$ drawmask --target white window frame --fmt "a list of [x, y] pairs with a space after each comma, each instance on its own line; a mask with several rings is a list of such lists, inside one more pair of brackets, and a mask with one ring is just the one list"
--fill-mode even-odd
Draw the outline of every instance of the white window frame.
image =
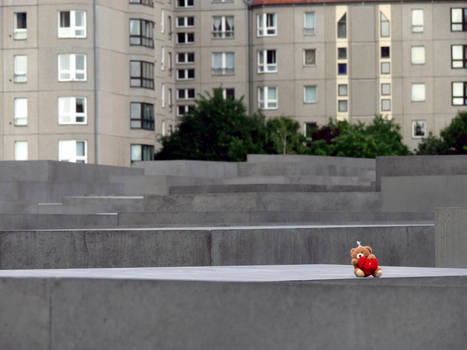
[[19, 97], [14, 99], [14, 125], [17, 126], [26, 126], [28, 123], [28, 98]]
[[[87, 32], [86, 28], [87, 24], [87, 15], [86, 11], [82, 10], [67, 10], [63, 11], [58, 11], [58, 38], [86, 38]], [[61, 18], [61, 13], [69, 11], [70, 19], [70, 27], [62, 27], [60, 22]], [[83, 15], [83, 22], [84, 22], [82, 26], [76, 26], [76, 13], [81, 12]]]
[[[180, 32], [176, 34], [177, 40], [177, 44], [193, 44], [195, 41], [195, 33], [193, 32]], [[179, 34], [183, 34], [184, 39], [182, 40], [184, 41], [179, 41]], [[190, 39], [190, 34], [192, 34], [192, 40], [188, 40]]]
[[[179, 8], [190, 8], [194, 7], [194, 0], [180, 0], [176, 0], [176, 7]], [[179, 1], [183, 1], [184, 4], [182, 5], [178, 4], [181, 2]], [[188, 3], [191, 2], [191, 5]]]
[[163, 9], [161, 9], [161, 16], [160, 21], [161, 33], [164, 33], [165, 31], [165, 10]]
[[[26, 40], [27, 38], [27, 13], [26, 11], [23, 11], [19, 12], [15, 12], [14, 15], [14, 28], [13, 39], [16, 40]], [[18, 28], [18, 15], [22, 13], [25, 13], [26, 15], [26, 28]]]
[[[273, 87], [265, 86], [263, 87], [258, 87], [258, 108], [264, 110], [274, 110], [278, 109], [278, 101], [279, 97], [278, 92], [278, 87]], [[276, 99], [270, 99], [269, 94], [270, 96], [270, 90], [273, 90], [271, 89], [275, 89], [276, 93]], [[263, 99], [262, 100], [261, 95], [263, 95]]]
[[[380, 107], [382, 112], [390, 112], [392, 108], [391, 104], [391, 99], [389, 98], [385, 98], [381, 99], [381, 105]], [[387, 106], [384, 104], [387, 104], [388, 102], [389, 104], [388, 109]]]
[[[315, 85], [308, 85], [304, 86], [304, 103], [309, 104], [313, 104], [317, 103], [317, 86]], [[315, 99], [313, 100], [307, 100], [307, 89], [314, 89], [314, 93]]]
[[[195, 61], [195, 53], [193, 52], [177, 52], [176, 55], [176, 63], [179, 64], [193, 64]], [[184, 61], [179, 61], [179, 55], [182, 54], [184, 55]], [[190, 54], [193, 54], [193, 61], [189, 61], [188, 59]]]
[[[338, 84], [338, 96], [339, 98], [344, 97], [348, 97], [348, 84], [344, 83], [340, 84]], [[345, 94], [343, 93], [341, 93], [341, 89], [344, 90], [345, 90]]]
[[27, 161], [28, 159], [28, 141], [22, 140], [20, 141], [15, 141], [14, 144], [14, 157], [16, 161]]
[[[17, 83], [25, 83], [29, 80], [27, 78], [28, 64], [28, 57], [25, 55], [15, 55], [14, 58], [14, 82]], [[20, 69], [20, 63], [24, 64], [24, 70]], [[24, 60], [24, 62], [19, 61]]]
[[[309, 11], [304, 13], [304, 34], [307, 35], [313, 35], [315, 34], [316, 22], [316, 16], [314, 11]], [[312, 19], [313, 25], [314, 26], [307, 26], [307, 15], [312, 15], [313, 21]]]
[[165, 71], [165, 47], [161, 47], [161, 71]]
[[[303, 66], [306, 67], [312, 67], [316, 66], [316, 52], [317, 52], [315, 48], [305, 48], [307, 49], [303, 49]], [[307, 51], [311, 51], [312, 53], [314, 50], [314, 63], [308, 64], [306, 62], [306, 55]]]
[[[260, 73], [274, 73], [278, 71], [277, 68], [277, 50], [273, 49], [269, 49], [271, 50], [258, 50], [257, 53], [257, 65], [258, 63], [257, 72]], [[268, 51], [274, 51], [275, 63], [268, 63]]]
[[[422, 102], [426, 101], [426, 84], [424, 83], [412, 83], [411, 86], [411, 101], [414, 102]], [[423, 92], [420, 92], [420, 97], [414, 96], [415, 90], [413, 90], [417, 87], [423, 87]]]
[[[381, 96], [391, 96], [391, 84], [389, 83], [381, 83]], [[385, 93], [385, 91], [384, 91], [386, 86], [390, 87], [389, 88], [389, 93]]]
[[453, 107], [454, 106], [466, 106], [467, 104], [467, 82], [463, 81], [454, 81], [456, 82], [452, 82], [451, 99]]
[[[75, 124], [84, 125], [87, 123], [87, 98], [79, 96], [80, 97], [71, 97], [58, 97], [58, 125], [71, 125]], [[83, 99], [83, 104], [84, 112], [77, 112], [76, 109], [77, 103], [77, 99]], [[65, 111], [64, 107], [67, 100], [71, 109], [70, 111]], [[82, 119], [81, 122], [77, 119]]]
[[[194, 88], [185, 88], [183, 89], [177, 89], [177, 100], [194, 100], [196, 97], [196, 89]], [[190, 94], [189, 93], [191, 90], [193, 93], [193, 97], [189, 97]], [[183, 91], [183, 95], [182, 93]]]
[[165, 95], [165, 84], [162, 84], [161, 87], [161, 107], [164, 108], [165, 108], [166, 104]]
[[456, 69], [462, 69], [467, 68], [467, 45], [465, 44], [462, 44], [458, 45], [451, 45], [451, 68]]
[[[188, 71], [193, 70], [193, 73], [195, 73], [194, 68], [186, 68], [184, 69], [177, 69], [176, 78], [178, 80], [193, 80], [195, 79], [195, 75], [192, 76], [194, 77], [189, 77]], [[184, 71], [184, 77], [182, 78], [180, 78], [179, 73], [180, 71]]]
[[[195, 25], [195, 20], [194, 16], [177, 16], [176, 19], [176, 28], [193, 28]], [[188, 18], [193, 18], [193, 24], [189, 24]], [[183, 24], [180, 24], [179, 19], [183, 19]]]
[[[257, 37], [270, 36], [277, 36], [278, 31], [277, 28], [277, 14], [275, 13], [263, 13], [257, 15]], [[273, 20], [273, 25], [268, 27], [267, 23], [268, 16], [272, 16]]]
[[[213, 52], [212, 55], [212, 70], [211, 68], [212, 75], [234, 75], [235, 73], [235, 52]], [[216, 55], [221, 55], [221, 66], [219, 67], [215, 67], [215, 59]], [[229, 56], [232, 55], [233, 57], [233, 67], [227, 67], [227, 57]]]
[[[66, 161], [74, 163], [88, 163], [87, 156], [88, 152], [87, 147], [87, 140], [59, 140], [58, 151], [59, 157], [58, 155], [59, 161]], [[78, 143], [84, 143], [84, 155], [77, 155], [77, 147]], [[64, 150], [68, 151], [71, 154], [66, 154]]]
[[[426, 51], [424, 46], [412, 46], [411, 49], [411, 63], [414, 65], [422, 65], [426, 63]], [[422, 53], [422, 56], [418, 57], [417, 54], [419, 54]]]
[[[426, 137], [427, 132], [426, 127], [426, 121], [424, 120], [413, 120], [412, 123], [412, 138], [416, 138], [419, 139], [425, 137]], [[415, 131], [418, 123], [422, 123], [423, 126], [422, 129], [424, 133], [424, 135], [415, 135]]]
[[[422, 9], [412, 9], [411, 14], [411, 29], [412, 33], [423, 33], [424, 31], [424, 10]], [[422, 14], [417, 16], [417, 14], [421, 14], [420, 13]]]
[[[71, 81], [87, 81], [87, 55], [83, 54], [58, 54], [58, 81], [62, 82]], [[61, 56], [69, 56], [69, 63], [70, 69], [68, 70], [62, 69], [61, 64]], [[84, 57], [84, 70], [77, 70], [76, 65], [76, 59], [79, 55]], [[62, 78], [63, 74], [68, 74], [70, 78]], [[83, 74], [83, 78], [77, 78], [77, 74]]]
[[[349, 108], [348, 107], [348, 99], [338, 99], [337, 103], [338, 105], [338, 112], [341, 113], [348, 113]], [[341, 109], [341, 103], [345, 104], [345, 110]]]
[[[212, 17], [213, 23], [212, 33], [211, 34], [212, 38], [219, 39], [233, 39], [234, 37], [234, 27], [235, 29], [234, 20], [234, 16], [232, 15], [227, 16], [223, 15], [221, 16], [214, 16]], [[220, 18], [220, 25], [221, 29], [219, 30], [215, 30], [214, 24], [215, 22], [215, 18]], [[232, 20], [232, 26], [230, 30], [227, 30], [227, 18], [231, 18]]]
[[391, 66], [390, 62], [387, 61], [383, 61], [380, 63], [381, 75], [387, 75], [391, 74]]
[[[380, 12], [380, 37], [383, 38], [390, 38], [391, 36], [391, 23], [388, 17], [381, 11]], [[383, 25], [387, 23], [387, 27]], [[386, 30], [387, 28], [387, 32], [386, 34]], [[383, 18], [384, 16], [384, 20]]]

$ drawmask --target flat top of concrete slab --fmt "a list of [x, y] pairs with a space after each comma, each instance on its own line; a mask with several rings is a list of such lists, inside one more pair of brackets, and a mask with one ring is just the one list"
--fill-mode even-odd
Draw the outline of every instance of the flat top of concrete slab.
[[[77, 279], [108, 279], [131, 280], [157, 280], [190, 281], [217, 282], [276, 282], [297, 281], [340, 280], [357, 279], [353, 273], [352, 265], [256, 265], [254, 266], [219, 266], [197, 267], [170, 267], [136, 268], [83, 269], [58, 269], [36, 270], [0, 270], [0, 278], [54, 278]], [[467, 269], [445, 268], [428, 268], [383, 266], [383, 278], [445, 277], [454, 276], [467, 276]]]

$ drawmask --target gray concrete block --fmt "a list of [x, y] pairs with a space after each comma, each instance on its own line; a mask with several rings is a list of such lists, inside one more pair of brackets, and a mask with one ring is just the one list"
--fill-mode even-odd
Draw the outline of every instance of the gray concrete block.
[[261, 163], [286, 162], [305, 163], [319, 165], [319, 164], [326, 165], [346, 166], [366, 168], [369, 169], [374, 170], [376, 166], [376, 162], [375, 159], [363, 158], [337, 157], [320, 156], [310, 155], [276, 155], [254, 154], [249, 154], [247, 157], [247, 163]]
[[135, 167], [144, 169], [144, 174], [149, 175], [165, 175], [184, 176], [204, 178], [216, 178], [236, 176], [237, 174], [237, 163], [229, 162], [199, 161], [185, 160], [175, 160], [171, 161], [151, 161], [139, 162], [135, 164]]
[[50, 350], [50, 339], [49, 337], [51, 329], [50, 300], [48, 281], [44, 279], [0, 279], [0, 349]]
[[0, 230], [21, 230], [44, 229], [76, 228], [99, 227], [116, 227], [118, 224], [118, 215], [71, 215], [49, 214], [40, 215], [38, 214], [0, 214]]
[[435, 221], [436, 225], [435, 236], [435, 266], [440, 267], [467, 267], [467, 208], [454, 208], [437, 208], [435, 211]]
[[467, 156], [463, 155], [451, 155], [447, 156], [414, 156], [380, 157], [376, 157], [376, 185], [378, 190], [381, 188], [381, 177], [406, 176], [419, 176], [442, 175], [467, 175]]
[[382, 210], [387, 211], [426, 212], [433, 212], [436, 207], [451, 206], [467, 206], [467, 175], [441, 175], [423, 176], [409, 176], [387, 177], [382, 178], [381, 188]]

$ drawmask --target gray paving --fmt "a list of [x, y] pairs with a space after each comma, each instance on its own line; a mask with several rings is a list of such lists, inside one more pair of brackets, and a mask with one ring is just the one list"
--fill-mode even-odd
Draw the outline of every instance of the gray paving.
[[[194, 267], [170, 267], [136, 268], [86, 269], [54, 269], [32, 270], [0, 270], [0, 278], [49, 278], [72, 279], [107, 279], [130, 280], [168, 280], [214, 282], [277, 282], [298, 281], [302, 282], [324, 280], [341, 280], [356, 279], [351, 265], [318, 265], [300, 265], [234, 266]], [[382, 266], [384, 278], [409, 278], [432, 277], [467, 276], [467, 269], [447, 268], [425, 268]]]

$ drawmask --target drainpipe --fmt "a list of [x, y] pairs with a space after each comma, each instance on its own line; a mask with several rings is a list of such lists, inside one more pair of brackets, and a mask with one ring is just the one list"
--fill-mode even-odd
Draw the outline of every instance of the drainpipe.
[[95, 124], [94, 131], [95, 153], [95, 164], [99, 164], [98, 151], [98, 95], [97, 72], [98, 71], [97, 64], [97, 41], [96, 43], [97, 35], [97, 19], [96, 21], [97, 13], [97, 0], [93, 0], [94, 7], [93, 18], [93, 39], [94, 67], [93, 74], [94, 72], [94, 110]]

